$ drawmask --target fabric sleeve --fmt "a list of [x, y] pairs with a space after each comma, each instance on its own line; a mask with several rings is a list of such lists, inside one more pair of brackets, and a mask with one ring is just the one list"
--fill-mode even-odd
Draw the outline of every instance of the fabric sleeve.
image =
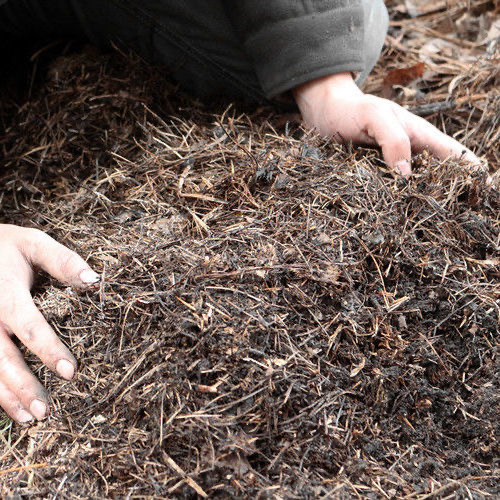
[[364, 18], [361, 0], [241, 0], [235, 1], [223, 0], [225, 9], [241, 39], [246, 51], [253, 61], [256, 72], [262, 87], [268, 97], [273, 97], [296, 86], [321, 76], [348, 71], [358, 72], [364, 69]]

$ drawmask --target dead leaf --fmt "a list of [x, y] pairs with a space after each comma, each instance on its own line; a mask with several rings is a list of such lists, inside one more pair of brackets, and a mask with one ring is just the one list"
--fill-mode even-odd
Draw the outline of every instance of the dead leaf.
[[359, 374], [361, 371], [365, 366], [366, 362], [366, 358], [364, 357], [363, 357], [360, 363], [356, 366], [351, 369], [350, 376], [352, 378]]
[[318, 278], [320, 282], [328, 283], [333, 284], [337, 283], [340, 275], [340, 270], [338, 266], [330, 264], [327, 264], [323, 270], [318, 271], [319, 278]]
[[287, 361], [283, 359], [279, 358], [274, 358], [273, 357], [272, 362], [279, 367], [282, 367], [286, 365], [287, 363]]
[[486, 45], [493, 41], [497, 41], [497, 43], [500, 39], [500, 18], [494, 21], [490, 27], [486, 35], [480, 42], [480, 44], [485, 45]]
[[[448, 41], [438, 38], [433, 38], [427, 42], [420, 48], [419, 53], [419, 57], [424, 63], [431, 64], [433, 63], [433, 57], [438, 56], [444, 56], [448, 58], [452, 58], [456, 57], [458, 48], [456, 45]], [[435, 58], [439, 60], [439, 58]]]
[[424, 62], [419, 62], [414, 65], [410, 67], [404, 68], [399, 68], [392, 70], [388, 73], [384, 79], [384, 86], [393, 86], [395, 85], [406, 86], [419, 78], [423, 76], [426, 66]]
[[439, 1], [433, 0], [405, 0], [405, 6], [408, 13], [412, 18], [418, 17], [440, 11], [450, 7], [450, 2], [443, 0]]
[[393, 89], [395, 86], [405, 88], [423, 76], [425, 71], [426, 65], [422, 61], [410, 67], [404, 68], [398, 68], [390, 71], [384, 79], [382, 89], [382, 94], [385, 98], [389, 98], [393, 97]]

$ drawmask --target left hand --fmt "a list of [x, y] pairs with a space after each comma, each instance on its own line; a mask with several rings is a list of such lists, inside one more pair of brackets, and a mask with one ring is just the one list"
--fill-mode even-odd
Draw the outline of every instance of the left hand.
[[473, 152], [439, 130], [424, 119], [413, 114], [392, 101], [363, 93], [356, 85], [350, 72], [320, 78], [294, 88], [294, 96], [305, 122], [310, 126], [316, 128], [321, 135], [331, 137], [338, 142], [377, 145], [381, 147], [384, 159], [389, 167], [403, 175], [411, 174], [411, 154], [421, 152], [426, 149], [443, 160], [452, 157], [468, 162], [474, 168], [482, 168], [480, 160]]

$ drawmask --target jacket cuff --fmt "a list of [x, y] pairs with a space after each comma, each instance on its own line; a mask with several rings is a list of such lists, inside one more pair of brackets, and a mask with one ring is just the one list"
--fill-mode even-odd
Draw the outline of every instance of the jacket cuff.
[[271, 98], [296, 86], [323, 76], [349, 71], [358, 72], [364, 70], [364, 41], [363, 8], [351, 6], [282, 20], [265, 26], [246, 40], [245, 47], [253, 59], [256, 72], [265, 94]]

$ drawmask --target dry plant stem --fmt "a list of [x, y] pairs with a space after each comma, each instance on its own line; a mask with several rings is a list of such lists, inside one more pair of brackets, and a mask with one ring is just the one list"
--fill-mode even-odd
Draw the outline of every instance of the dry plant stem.
[[[382, 168], [379, 152], [340, 146], [304, 130], [297, 117], [278, 115], [273, 108], [217, 107], [198, 104], [165, 82], [164, 74], [137, 61], [87, 50], [56, 59], [46, 71], [41, 64], [30, 100], [15, 104], [0, 98], [0, 118], [7, 133], [0, 134], [2, 222], [32, 223], [84, 257], [105, 276], [96, 291], [75, 291], [41, 273], [32, 291], [36, 305], [80, 363], [72, 383], [61, 381], [20, 345], [28, 364], [49, 390], [53, 404], [50, 418], [31, 426], [0, 426], [1, 496], [94, 498], [127, 497], [191, 498], [202, 492], [211, 497], [353, 498], [420, 498], [431, 495], [484, 498], [498, 495], [499, 369], [499, 194], [484, 184], [484, 175], [427, 155], [417, 156], [411, 178], [395, 180]], [[441, 64], [424, 102], [444, 101], [451, 83], [458, 106], [429, 116], [433, 123], [486, 157], [493, 172], [498, 170], [498, 104], [494, 61], [485, 53], [471, 71], [461, 59]], [[430, 40], [393, 32], [403, 49], [389, 47], [368, 86], [377, 87], [388, 69], [414, 65], [415, 52]], [[449, 27], [451, 21], [442, 12], [412, 22]], [[466, 11], [454, 2], [449, 4], [458, 17]], [[412, 97], [402, 105], [423, 105]]]

